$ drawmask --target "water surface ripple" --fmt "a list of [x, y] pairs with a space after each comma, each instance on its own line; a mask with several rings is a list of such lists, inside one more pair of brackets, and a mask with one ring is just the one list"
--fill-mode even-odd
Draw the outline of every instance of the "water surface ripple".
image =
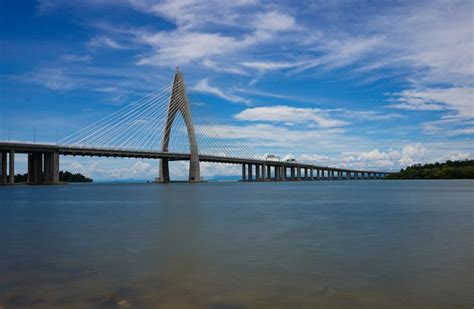
[[163, 308], [452, 308], [472, 308], [473, 239], [472, 235], [474, 191], [474, 181], [348, 181], [281, 183], [125, 184], [89, 184], [85, 185], [0, 187], [0, 308], [92, 308], [96, 307]]

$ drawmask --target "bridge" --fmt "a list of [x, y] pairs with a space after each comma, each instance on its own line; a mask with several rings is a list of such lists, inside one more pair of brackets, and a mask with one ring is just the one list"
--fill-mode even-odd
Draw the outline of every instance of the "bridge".
[[14, 184], [15, 164], [15, 153], [27, 154], [27, 184], [59, 184], [59, 164], [60, 156], [81, 156], [158, 159], [160, 163], [158, 182], [170, 182], [169, 161], [189, 161], [189, 182], [201, 182], [200, 162], [206, 162], [242, 165], [241, 181], [251, 182], [256, 181], [293, 181], [383, 179], [389, 172], [337, 168], [291, 161], [269, 160], [255, 154], [248, 146], [228, 141], [229, 131], [202, 125], [194, 126], [182, 73], [177, 68], [172, 83], [120, 109], [114, 113], [68, 136], [55, 144], [14, 142], [0, 141], [0, 184]]

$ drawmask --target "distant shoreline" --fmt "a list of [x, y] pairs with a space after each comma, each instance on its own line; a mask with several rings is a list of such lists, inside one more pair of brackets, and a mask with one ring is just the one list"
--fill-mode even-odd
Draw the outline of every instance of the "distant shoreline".
[[405, 180], [451, 180], [474, 179], [474, 160], [465, 160], [463, 161], [448, 161], [444, 163], [436, 163], [420, 165], [422, 164], [413, 165], [401, 170], [400, 172], [387, 175], [384, 179]]

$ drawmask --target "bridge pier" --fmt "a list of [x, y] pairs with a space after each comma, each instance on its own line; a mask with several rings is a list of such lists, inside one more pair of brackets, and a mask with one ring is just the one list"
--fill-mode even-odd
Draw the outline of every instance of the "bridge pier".
[[1, 176], [0, 183], [3, 184], [7, 184], [7, 153], [5, 152], [1, 152], [0, 158], [1, 166], [0, 172]]
[[27, 184], [59, 184], [59, 153], [55, 152], [34, 152], [28, 154], [28, 177]]
[[285, 170], [286, 168], [285, 166], [281, 166], [280, 169], [281, 173], [280, 174], [281, 177], [280, 178], [281, 181], [286, 181], [286, 174]]
[[[382, 179], [385, 177], [386, 173], [353, 171], [347, 170], [333, 170], [328, 168], [310, 167], [305, 167], [290, 165], [280, 165], [256, 164], [244, 163], [242, 166], [242, 181], [292, 181], [315, 180], [349, 180], [372, 179]], [[253, 179], [253, 167], [255, 164], [255, 179]], [[272, 176], [272, 170], [273, 169], [274, 173]]]
[[168, 159], [163, 159], [165, 158], [161, 159], [160, 158], [159, 173], [159, 182], [163, 182], [165, 183], [170, 181], [169, 164], [169, 163]]
[[11, 149], [9, 155], [9, 183], [13, 185], [15, 181], [14, 182], [15, 170], [15, 153], [13, 149]]

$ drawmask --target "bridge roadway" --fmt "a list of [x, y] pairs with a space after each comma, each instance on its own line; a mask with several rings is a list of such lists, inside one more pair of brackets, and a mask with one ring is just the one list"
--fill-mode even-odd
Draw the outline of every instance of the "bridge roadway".
[[[172, 161], [190, 160], [190, 153], [153, 152], [140, 150], [128, 150], [105, 148], [97, 148], [59, 145], [15, 142], [0, 142], [1, 162], [0, 184], [13, 184], [15, 153], [28, 154], [28, 183], [59, 183], [59, 155], [70, 156], [110, 157], [156, 159], [165, 159]], [[199, 154], [199, 162], [209, 162], [242, 165], [242, 181], [266, 181], [271, 180], [275, 181], [296, 180], [319, 180], [342, 179], [352, 180], [357, 179], [380, 179], [390, 173], [364, 170], [345, 169], [339, 168], [315, 165], [297, 162], [279, 161], [226, 157], [211, 155]], [[7, 153], [9, 158], [9, 175], [7, 175]]]

